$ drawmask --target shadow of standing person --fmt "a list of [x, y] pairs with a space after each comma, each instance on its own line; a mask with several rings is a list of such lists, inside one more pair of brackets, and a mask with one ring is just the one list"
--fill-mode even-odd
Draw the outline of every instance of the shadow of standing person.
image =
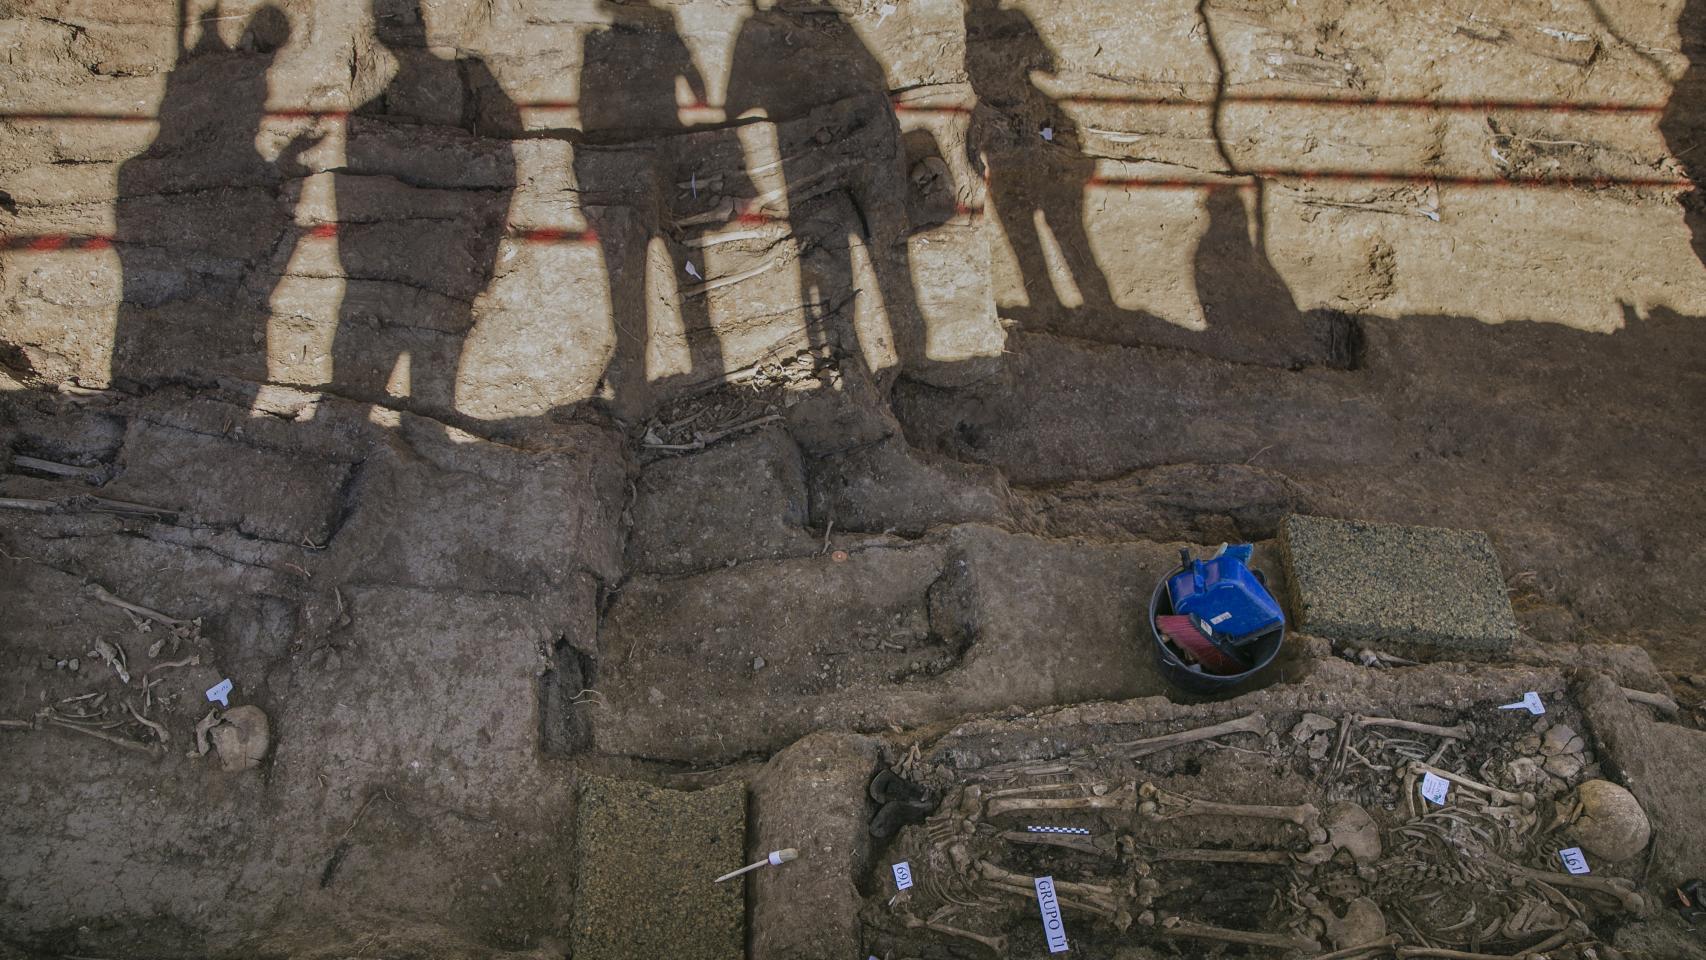
[[633, 419], [643, 414], [653, 399], [645, 365], [651, 337], [647, 305], [648, 243], [662, 237], [669, 248], [684, 334], [690, 351], [712, 375], [723, 373], [720, 344], [711, 326], [707, 299], [688, 292], [707, 267], [703, 257], [689, 270], [689, 236], [674, 228], [673, 203], [677, 181], [685, 177], [675, 160], [678, 147], [668, 139], [686, 132], [677, 101], [677, 80], [685, 82], [697, 103], [706, 100], [705, 82], [677, 29], [674, 14], [642, 0], [602, 0], [611, 22], [585, 36], [579, 87], [580, 133], [575, 153], [576, 185], [586, 194], [611, 201], [611, 205], [634, 210], [638, 221], [606, 217], [597, 230], [607, 278], [616, 345], [603, 378], [618, 419]]
[[1706, 142], [1706, 55], [1706, 0], [1687, 0], [1678, 18], [1677, 29], [1681, 49], [1689, 64], [1674, 85], [1658, 126], [1672, 155], [1676, 158], [1696, 188], [1680, 196], [1695, 255], [1706, 265]]
[[[1217, 355], [1299, 370], [1314, 363], [1345, 367], [1359, 348], [1346, 343], [1359, 338], [1353, 321], [1333, 314], [1308, 319], [1298, 307], [1288, 285], [1273, 264], [1266, 249], [1266, 185], [1260, 176], [1247, 176], [1229, 150], [1223, 126], [1223, 110], [1230, 82], [1226, 61], [1208, 13], [1208, 0], [1198, 0], [1197, 13], [1216, 72], [1214, 97], [1209, 108], [1212, 140], [1226, 173], [1235, 180], [1209, 186], [1203, 203], [1209, 220], [1193, 254], [1194, 281], [1207, 329], [1196, 336], [1210, 345], [1206, 348]], [[1254, 196], [1249, 210], [1240, 195], [1245, 178]]]
[[[973, 169], [986, 178], [990, 200], [1020, 268], [1021, 279], [1033, 307], [1044, 293], [1055, 289], [1034, 215], [1039, 211], [1057, 242], [1068, 273], [1083, 299], [1082, 308], [1098, 315], [1118, 311], [1105, 274], [1095, 260], [1084, 222], [1084, 192], [1095, 175], [1095, 160], [1083, 154], [1077, 126], [1031, 78], [1032, 71], [1055, 72], [1056, 57], [1024, 10], [1001, 7], [1002, 0], [965, 0], [966, 69], [977, 100], [965, 143]], [[1057, 297], [1053, 309], [1067, 308]]]
[[[789, 228], [800, 248], [801, 305], [809, 314], [815, 304], [840, 304], [855, 292], [852, 240], [862, 241], [871, 260], [899, 371], [925, 363], [923, 322], [915, 297], [907, 238], [910, 231], [906, 210], [909, 189], [900, 129], [881, 64], [838, 11], [817, 1], [758, 7], [742, 24], [735, 43], [726, 106], [730, 119], [758, 110], [778, 126], [781, 174], [787, 185]], [[802, 196], [799, 185], [820, 184], [828, 176], [836, 177], [853, 209], [849, 216], [839, 209], [826, 216], [815, 200], [820, 190]], [[826, 112], [810, 137], [787, 138], [785, 123], [841, 101], [851, 110]], [[815, 342], [827, 317], [807, 316], [808, 329]], [[867, 143], [888, 151], [880, 156], [861, 152]], [[841, 346], [852, 352], [852, 335]], [[855, 153], [836, 155], [845, 146]]]
[[377, 93], [354, 110], [347, 121], [344, 169], [333, 178], [338, 226], [338, 257], [345, 283], [332, 350], [331, 390], [354, 399], [386, 403], [387, 394], [408, 396], [407, 406], [441, 416], [454, 410], [455, 382], [462, 346], [472, 326], [474, 301], [492, 280], [515, 186], [515, 156], [509, 138], [520, 131], [520, 113], [480, 58], [467, 53], [445, 58], [430, 50], [418, 0], [372, 0], [375, 39], [396, 59], [396, 75]]
[[217, 7], [202, 18], [196, 44], [183, 52], [167, 77], [157, 116], [159, 132], [146, 149], [119, 166], [115, 207], [115, 247], [122, 275], [122, 296], [117, 311], [111, 367], [112, 382], [131, 390], [169, 381], [210, 382], [221, 376], [244, 381], [250, 393], [267, 378], [266, 348], [270, 297], [278, 278], [274, 253], [292, 247], [299, 234], [293, 225], [294, 192], [286, 188], [288, 179], [305, 175], [299, 156], [318, 140], [304, 137], [291, 142], [275, 161], [269, 161], [255, 148], [268, 96], [268, 72], [277, 53], [290, 39], [290, 23], [279, 7], [267, 5], [248, 20], [236, 49], [221, 40]]

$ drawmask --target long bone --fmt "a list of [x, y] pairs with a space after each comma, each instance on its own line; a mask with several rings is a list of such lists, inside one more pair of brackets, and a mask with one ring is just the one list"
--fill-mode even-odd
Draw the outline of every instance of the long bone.
[[1137, 806], [1137, 792], [1133, 785], [1128, 783], [1123, 789], [1102, 796], [1037, 798], [1019, 797], [1004, 797], [988, 801], [985, 808], [986, 815], [991, 818], [1014, 812], [1074, 810], [1132, 810]]
[[[1106, 901], [1111, 905], [1117, 898], [1119, 894], [1109, 885], [1056, 880], [1054, 886], [1058, 893]], [[987, 860], [980, 860], [977, 865], [979, 872], [986, 880], [1031, 887], [1034, 881], [1032, 877], [1007, 870]]]
[[[1117, 922], [1119, 918], [1116, 909], [1110, 905], [1057, 895], [1057, 901], [1063, 909], [1079, 911]], [[995, 890], [1034, 900], [1037, 896], [1034, 887], [1030, 883], [1022, 884], [1010, 883], [1002, 881], [986, 880], [987, 886]]]
[[1169, 917], [1159, 924], [1161, 931], [1167, 935], [1212, 940], [1291, 951], [1320, 951], [1320, 944], [1316, 940], [1295, 936], [1242, 931], [1199, 924], [1176, 917]]
[[1263, 850], [1174, 849], [1157, 851], [1152, 854], [1153, 859], [1171, 861], [1288, 865], [1299, 863], [1317, 865], [1329, 862], [1341, 849], [1350, 852], [1354, 861], [1361, 866], [1368, 866], [1378, 861], [1381, 851], [1378, 827], [1363, 808], [1353, 803], [1344, 802], [1329, 806], [1323, 820], [1328, 835], [1326, 840], [1298, 853]]
[[1537, 801], [1534, 794], [1527, 792], [1515, 793], [1475, 781], [1466, 776], [1418, 761], [1411, 761], [1407, 768], [1411, 774], [1418, 777], [1430, 773], [1464, 787], [1487, 795], [1503, 804], [1519, 806], [1525, 810], [1533, 810]]
[[[1062, 908], [1073, 909], [1118, 922], [1121, 911], [1111, 889], [1093, 885], [1056, 881], [1057, 899]], [[995, 889], [1032, 899], [1037, 897], [1033, 878], [1007, 871], [985, 860], [979, 860], [976, 865], [984, 883]]]
[[1164, 821], [1187, 816], [1211, 816], [1244, 817], [1280, 820], [1300, 826], [1308, 833], [1311, 843], [1322, 844], [1328, 842], [1329, 834], [1321, 825], [1318, 807], [1308, 803], [1290, 806], [1238, 804], [1199, 800], [1165, 790], [1150, 782], [1144, 782], [1137, 792], [1144, 800], [1137, 811], [1148, 820]]
[[1004, 935], [988, 936], [934, 921], [921, 919], [909, 913], [903, 912], [899, 914], [902, 923], [909, 928], [922, 928], [946, 935], [974, 941], [992, 950], [999, 956], [1006, 956], [1008, 948], [1008, 940]]
[[1506, 869], [1517, 876], [1561, 887], [1577, 888], [1602, 893], [1617, 899], [1624, 910], [1640, 916], [1646, 913], [1646, 902], [1630, 881], [1614, 877], [1578, 876], [1510, 864], [1505, 864]]
[[1118, 856], [1117, 842], [1105, 834], [1093, 836], [1047, 833], [1033, 833], [1021, 830], [1009, 830], [1000, 834], [1001, 839], [1014, 843], [1055, 846], [1095, 856], [1106, 857]]
[[1474, 736], [1475, 728], [1472, 723], [1464, 723], [1456, 726], [1448, 727], [1390, 718], [1357, 716], [1352, 720], [1357, 727], [1382, 726], [1446, 738], [1467, 740]]
[[1182, 745], [1237, 733], [1265, 734], [1267, 730], [1266, 718], [1260, 713], [1254, 713], [1244, 717], [1208, 726], [1147, 739], [1110, 744], [1108, 751], [1131, 759], [1145, 756]]

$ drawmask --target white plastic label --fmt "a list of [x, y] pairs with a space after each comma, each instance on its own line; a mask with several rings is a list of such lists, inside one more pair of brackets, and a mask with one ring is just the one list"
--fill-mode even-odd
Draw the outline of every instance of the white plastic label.
[[1420, 786], [1421, 795], [1430, 802], [1436, 805], [1444, 805], [1451, 781], [1430, 772], [1425, 774]]
[[891, 865], [897, 890], [905, 890], [913, 886], [913, 879], [908, 861], [901, 861]]
[[1052, 127], [1044, 127], [1041, 131], [1041, 137], [1046, 141], [1052, 142], [1054, 135], [1054, 131]]
[[1545, 708], [1538, 693], [1534, 691], [1527, 692], [1522, 700], [1514, 703], [1503, 705], [1499, 708], [1505, 710], [1524, 709], [1534, 715], [1540, 715], [1545, 713]]
[[207, 690], [205, 695], [207, 700], [211, 702], [217, 701], [222, 707], [228, 707], [228, 697], [233, 688], [233, 680], [226, 678]]
[[1034, 885], [1050, 954], [1069, 950], [1060, 909], [1051, 876], [1035, 878]]
[[1558, 851], [1560, 858], [1569, 873], [1576, 875], [1587, 874], [1591, 872], [1582, 850], [1578, 848], [1569, 848]]
[[1222, 612], [1222, 613], [1210, 619], [1209, 622], [1216, 626], [1231, 618], [1232, 614], [1229, 612]]

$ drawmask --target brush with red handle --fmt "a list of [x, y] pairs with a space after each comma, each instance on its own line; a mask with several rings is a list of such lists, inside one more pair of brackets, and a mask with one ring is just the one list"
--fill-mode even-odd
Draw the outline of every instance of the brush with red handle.
[[1220, 649], [1201, 630], [1189, 615], [1158, 615], [1155, 619], [1156, 625], [1168, 640], [1195, 659], [1208, 674], [1226, 675], [1244, 672], [1248, 667]]

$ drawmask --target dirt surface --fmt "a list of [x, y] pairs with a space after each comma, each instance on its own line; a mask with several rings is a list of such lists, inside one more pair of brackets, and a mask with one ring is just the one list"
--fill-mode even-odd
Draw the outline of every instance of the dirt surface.
[[[948, 793], [955, 769], [1057, 758], [1063, 737], [1091, 746], [1239, 716], [1392, 714], [1449, 724], [1538, 689], [1647, 808], [1658, 836], [1633, 874], [1655, 898], [1699, 863], [1698, 800], [1673, 774], [1696, 763], [1706, 668], [1696, 542], [1705, 524], [1706, 274], [1697, 141], [1706, 134], [1705, 15], [1694, 0], [1523, 0], [1489, 11], [1404, 2], [925, 0], [746, 3], [579, 0], [149, 3], [24, 1], [0, 13], [0, 764], [0, 955], [565, 957], [582, 907], [624, 891], [579, 889], [578, 799], [592, 774], [661, 790], [747, 789], [746, 860], [792, 845], [803, 857], [747, 884], [744, 945], [752, 957], [862, 956], [879, 942], [970, 956], [875, 910], [887, 861], [868, 831], [870, 776], [884, 763]], [[1493, 663], [1424, 665], [1299, 635], [1237, 702], [1206, 703], [1167, 688], [1147, 647], [1147, 597], [1180, 549], [1246, 540], [1282, 595], [1277, 533], [1294, 514], [1485, 531], [1517, 614], [1518, 641]], [[1298, 800], [1324, 788], [1305, 742], [1186, 751], [1149, 770], [1183, 791]], [[1599, 940], [1661, 957], [1696, 936], [1670, 923], [1596, 923]], [[1532, 732], [1503, 714], [1495, 736], [1447, 759], [1475, 768]], [[266, 736], [244, 740], [205, 692], [229, 678], [229, 705], [263, 712]], [[1298, 927], [1282, 908], [1210, 897], [1208, 918], [1259, 912], [1269, 933]], [[1071, 914], [1101, 955], [1149, 956], [1156, 942], [1127, 943]], [[1680, 701], [1655, 721], [1614, 686]], [[1369, 776], [1360, 796], [1383, 812], [1393, 785]], [[1234, 881], [1218, 864], [1192, 882]]]

